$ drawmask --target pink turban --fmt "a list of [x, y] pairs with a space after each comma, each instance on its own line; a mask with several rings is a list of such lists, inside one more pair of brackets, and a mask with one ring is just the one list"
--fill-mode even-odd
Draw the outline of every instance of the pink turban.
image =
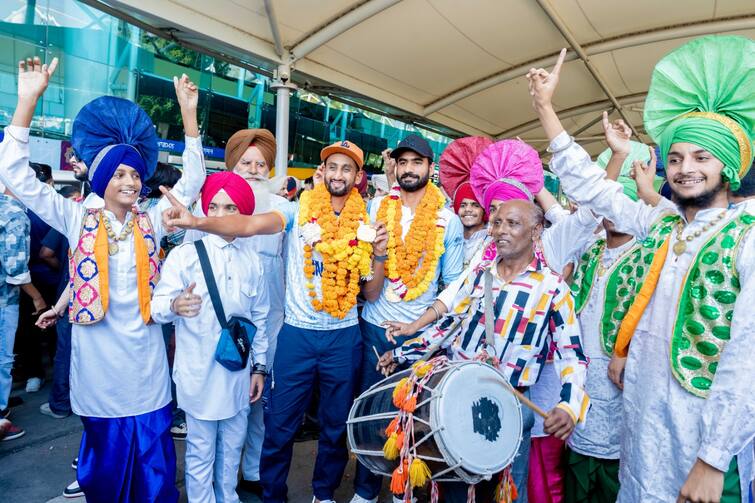
[[470, 182], [475, 193], [487, 213], [493, 200], [523, 199], [532, 201], [534, 197], [544, 186], [543, 168], [538, 153], [531, 146], [519, 140], [502, 140], [487, 147], [475, 160], [471, 171]]
[[252, 215], [255, 207], [255, 199], [253, 191], [249, 184], [241, 176], [229, 171], [211, 174], [207, 177], [202, 188], [201, 199], [202, 210], [207, 216], [210, 203], [214, 197], [220, 190], [224, 190], [238, 208], [240, 213], [244, 215]]
[[439, 162], [439, 174], [440, 182], [443, 188], [450, 197], [454, 195], [462, 184], [469, 181], [471, 168], [475, 160], [480, 153], [493, 142], [487, 137], [465, 137], [453, 141], [446, 147], [441, 156]]

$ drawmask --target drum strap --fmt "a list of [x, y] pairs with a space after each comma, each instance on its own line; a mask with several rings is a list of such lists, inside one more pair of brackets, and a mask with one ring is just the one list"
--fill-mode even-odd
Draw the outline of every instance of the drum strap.
[[492, 293], [492, 275], [489, 269], [486, 269], [484, 275], [484, 305], [485, 327], [485, 332], [486, 346], [495, 340], [494, 328], [495, 324]]

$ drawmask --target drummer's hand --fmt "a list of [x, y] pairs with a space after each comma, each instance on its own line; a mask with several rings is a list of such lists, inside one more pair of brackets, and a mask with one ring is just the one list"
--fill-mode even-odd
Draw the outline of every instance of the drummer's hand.
[[614, 355], [611, 359], [608, 369], [608, 375], [610, 380], [622, 391], [624, 387], [623, 382], [623, 374], [627, 359], [619, 357]]
[[386, 328], [385, 335], [388, 341], [395, 345], [396, 344], [395, 337], [414, 335], [418, 330], [413, 323], [406, 323], [394, 321], [386, 321], [381, 324]]
[[395, 371], [397, 364], [393, 357], [392, 351], [386, 351], [380, 358], [377, 363], [376, 370], [382, 373], [386, 377]]
[[564, 410], [558, 407], [554, 407], [547, 415], [544, 421], [544, 429], [545, 433], [552, 435], [562, 440], [566, 441], [572, 432], [575, 426], [575, 424], [570, 415]]

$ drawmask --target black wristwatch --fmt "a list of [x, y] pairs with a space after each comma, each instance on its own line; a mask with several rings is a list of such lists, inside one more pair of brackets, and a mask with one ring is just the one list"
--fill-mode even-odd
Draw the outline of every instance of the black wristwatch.
[[267, 372], [266, 365], [257, 363], [255, 363], [252, 368], [252, 372], [253, 376], [254, 374], [267, 375]]

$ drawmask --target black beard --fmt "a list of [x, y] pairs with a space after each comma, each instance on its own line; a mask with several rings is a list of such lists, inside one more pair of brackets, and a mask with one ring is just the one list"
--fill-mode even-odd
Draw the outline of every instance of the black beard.
[[709, 208], [717, 195], [725, 189], [723, 180], [721, 180], [717, 186], [697, 196], [691, 197], [682, 197], [671, 188], [672, 196], [674, 202], [683, 209], [693, 208], [704, 209]]
[[350, 193], [353, 187], [348, 185], [349, 184], [344, 183], [344, 188], [339, 190], [333, 189], [331, 185], [331, 181], [326, 182], [326, 187], [330, 195], [337, 197], [341, 197], [346, 195]]
[[81, 181], [83, 182], [88, 181], [88, 173], [86, 172], [77, 172], [79, 173], [74, 173], [74, 176], [76, 180]]
[[414, 176], [408, 176], [405, 174], [400, 178], [398, 179], [398, 183], [401, 189], [407, 192], [415, 192], [423, 188], [428, 184], [429, 180], [429, 172], [425, 177], [421, 177], [413, 181], [409, 182], [405, 180], [408, 178], [415, 179]]

